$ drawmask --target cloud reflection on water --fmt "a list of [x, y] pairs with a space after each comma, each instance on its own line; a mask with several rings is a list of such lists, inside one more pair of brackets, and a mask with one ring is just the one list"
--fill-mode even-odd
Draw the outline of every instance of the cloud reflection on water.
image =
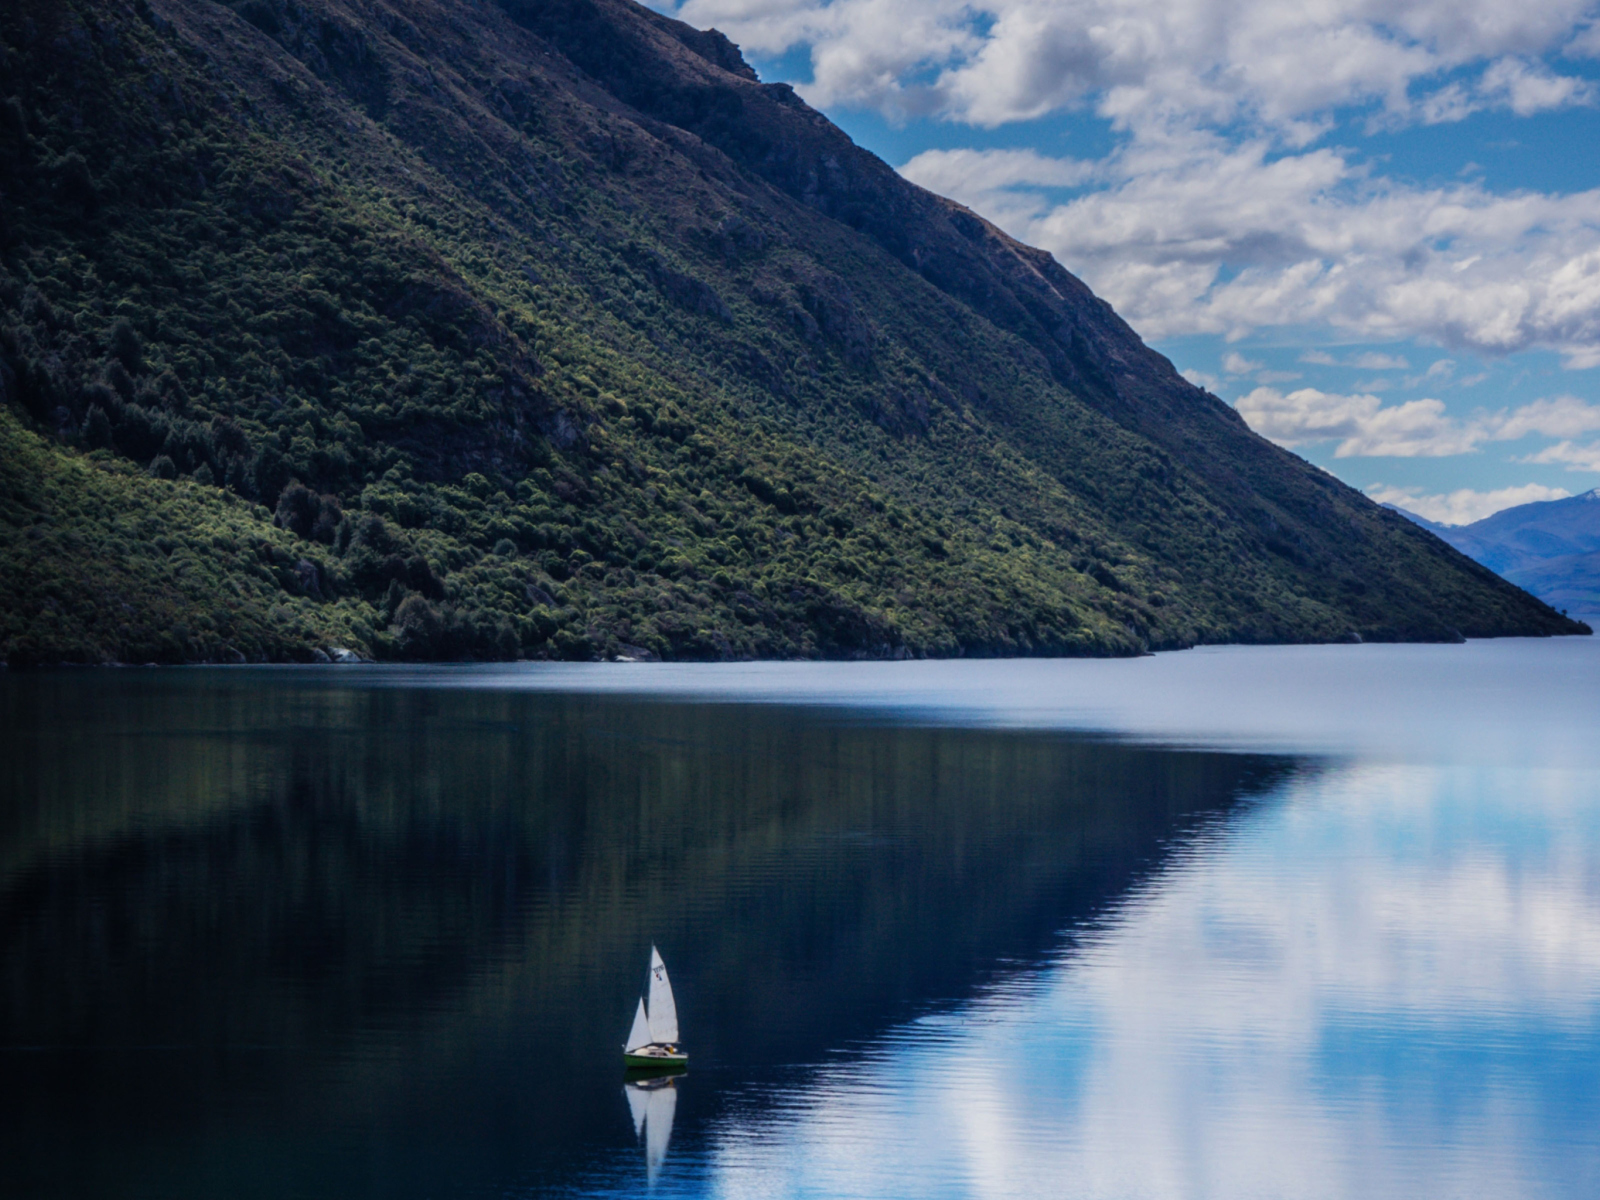
[[1205, 1197], [1593, 1196], [1600, 1181], [1600, 1019], [1600, 797], [1588, 772], [1359, 763], [1290, 782], [1279, 796], [1193, 844], [1048, 969], [1016, 979], [953, 1013], [900, 1028], [851, 1065], [825, 1071], [792, 1110], [757, 1124], [728, 1121], [715, 1138], [715, 1195]]

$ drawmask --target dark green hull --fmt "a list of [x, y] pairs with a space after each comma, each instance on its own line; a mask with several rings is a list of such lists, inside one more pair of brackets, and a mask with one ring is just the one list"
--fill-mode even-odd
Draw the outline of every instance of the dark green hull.
[[625, 1052], [624, 1059], [625, 1065], [629, 1070], [644, 1069], [660, 1071], [685, 1069], [687, 1065], [688, 1055], [682, 1052], [676, 1052], [664, 1054], [638, 1054]]

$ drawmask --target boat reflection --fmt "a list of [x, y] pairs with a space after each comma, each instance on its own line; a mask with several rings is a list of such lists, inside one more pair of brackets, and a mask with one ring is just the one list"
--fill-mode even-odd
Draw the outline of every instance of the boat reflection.
[[633, 1120], [636, 1137], [644, 1138], [648, 1186], [654, 1187], [669, 1145], [677, 1103], [676, 1081], [686, 1073], [681, 1069], [667, 1069], [661, 1070], [635, 1069], [629, 1071], [624, 1089]]

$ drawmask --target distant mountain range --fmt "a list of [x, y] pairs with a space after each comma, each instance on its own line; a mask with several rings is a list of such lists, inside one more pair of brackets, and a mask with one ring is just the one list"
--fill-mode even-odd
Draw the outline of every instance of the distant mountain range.
[[348, 659], [887, 657], [977, 654], [1124, 654], [1203, 643], [1414, 640], [1587, 631], [1391, 511], [1251, 431], [1232, 408], [1187, 380], [1053, 258], [904, 179], [780, 83], [763, 83], [727, 39], [622, 0], [6, 0], [0, 8], [0, 658], [10, 663]]
[[1441, 525], [1402, 508], [1390, 506], [1482, 564], [1556, 608], [1578, 614], [1600, 614], [1600, 487], [1580, 495], [1558, 500], [1531, 503], [1507, 509], [1465, 526]]

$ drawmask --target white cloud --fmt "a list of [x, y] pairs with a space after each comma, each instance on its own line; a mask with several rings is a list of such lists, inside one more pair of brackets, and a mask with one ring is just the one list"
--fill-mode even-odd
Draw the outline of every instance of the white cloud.
[[1542, 64], [1516, 58], [1503, 58], [1494, 63], [1483, 73], [1481, 89], [1485, 96], [1499, 99], [1518, 116], [1527, 116], [1538, 112], [1593, 102], [1594, 87], [1585, 80], [1556, 75]]
[[1377, 503], [1395, 505], [1437, 523], [1456, 526], [1469, 524], [1503, 510], [1523, 504], [1567, 498], [1570, 494], [1566, 489], [1530, 484], [1481, 492], [1470, 489], [1460, 489], [1444, 494], [1424, 494], [1420, 488], [1400, 488], [1376, 483], [1366, 490], [1366, 494]]
[[1539, 348], [1559, 350], [1570, 367], [1600, 366], [1600, 189], [1565, 196], [1493, 192], [1476, 178], [1430, 187], [1386, 178], [1352, 151], [1311, 145], [1349, 116], [1387, 126], [1458, 120], [1489, 107], [1523, 116], [1596, 101], [1594, 84], [1562, 73], [1561, 55], [1600, 55], [1596, 0], [1554, 0], [1513, 6], [1501, 0], [1328, 0], [1298, 7], [1273, 0], [725, 0], [658, 0], [664, 9], [700, 27], [714, 25], [757, 54], [809, 50], [813, 79], [800, 90], [819, 106], [870, 106], [894, 119], [925, 115], [987, 128], [1073, 108], [1095, 111], [1124, 135], [1115, 150], [1099, 161], [1052, 157], [1032, 149], [936, 149], [919, 154], [901, 169], [907, 178], [968, 204], [1026, 242], [1045, 247], [1105, 297], [1148, 339], [1208, 333], [1233, 340], [1260, 328], [1323, 326], [1367, 341], [1418, 339], [1491, 356]]
[[1046, 157], [1031, 149], [987, 150], [953, 149], [928, 152], [922, 156], [919, 184], [941, 194], [948, 194], [967, 185], [975, 173], [981, 173], [992, 190], [1021, 185], [1036, 187], [1076, 187], [1093, 179], [1100, 167], [1096, 162]]
[[1223, 370], [1227, 373], [1233, 375], [1245, 375], [1260, 370], [1264, 367], [1263, 363], [1250, 360], [1238, 353], [1230, 351], [1224, 357], [1222, 361]]
[[1466, 453], [1474, 449], [1477, 441], [1474, 432], [1447, 415], [1443, 403], [1436, 399], [1420, 399], [1377, 410], [1361, 428], [1337, 447], [1335, 456], [1436, 457]]
[[1475, 448], [1482, 435], [1447, 415], [1438, 399], [1421, 399], [1387, 407], [1373, 394], [1340, 395], [1306, 387], [1286, 394], [1273, 387], [1261, 386], [1238, 400], [1235, 406], [1254, 430], [1282, 445], [1289, 446], [1339, 438], [1335, 456], [1438, 457], [1466, 453]]
[[700, 27], [717, 26], [746, 48], [769, 55], [809, 47], [813, 77], [803, 93], [817, 105], [866, 105], [893, 115], [933, 113], [985, 127], [1028, 119], [1087, 104], [1128, 129], [1197, 118], [1214, 125], [1250, 122], [1292, 142], [1314, 136], [1330, 108], [1376, 105], [1388, 121], [1452, 121], [1483, 107], [1498, 106], [1522, 114], [1591, 101], [1588, 83], [1556, 73], [1544, 57], [1565, 47], [1582, 47], [1593, 0], [1545, 0], [1538, 4], [1508, 5], [1499, 0], [1416, 0], [1398, 7], [1361, 0], [1327, 0], [1315, 6], [1287, 6], [1272, 0], [1047, 0], [688, 0], [674, 7], [668, 0], [661, 7]]
[[1600, 440], [1581, 447], [1569, 440], [1564, 440], [1537, 453], [1518, 460], [1530, 464], [1559, 464], [1567, 466], [1569, 470], [1595, 472], [1600, 472]]
[[1600, 430], [1600, 405], [1589, 404], [1570, 394], [1537, 400], [1493, 419], [1493, 435], [1496, 440], [1513, 440], [1530, 435], [1539, 435], [1556, 438], [1570, 438]]
[[[1591, 405], [1569, 395], [1537, 400], [1515, 409], [1476, 413], [1464, 420], [1448, 414], [1442, 401], [1430, 397], [1387, 406], [1371, 390], [1348, 395], [1303, 388], [1287, 393], [1262, 385], [1236, 401], [1236, 408], [1254, 430], [1287, 448], [1338, 439], [1335, 457], [1442, 457], [1470, 453], [1490, 441], [1510, 441], [1533, 435], [1564, 439], [1600, 429], [1600, 405]], [[1600, 443], [1586, 448], [1564, 441], [1519, 461], [1544, 464], [1563, 463], [1575, 469], [1600, 470]]]
[[[1213, 333], [1236, 337], [1262, 327], [1325, 325], [1372, 340], [1419, 338], [1491, 355], [1541, 347], [1559, 350], [1572, 367], [1600, 366], [1600, 189], [1564, 196], [1524, 193], [1497, 195], [1472, 182], [1427, 188], [1378, 179], [1333, 149], [1278, 155], [1266, 140], [1234, 143], [1216, 134], [1190, 131], [1131, 141], [1099, 164], [1099, 188], [1056, 205], [1034, 188], [1049, 186], [1051, 159], [1036, 155], [1034, 180], [1014, 152], [931, 151], [911, 159], [901, 172], [983, 212], [1020, 239], [1048, 249], [1112, 303], [1147, 338]], [[1399, 369], [1403, 359], [1379, 354], [1374, 369]], [[1006, 154], [997, 171], [987, 169], [990, 153]]]
[[1411, 388], [1423, 384], [1448, 385], [1453, 381], [1457, 363], [1453, 359], [1444, 358], [1433, 361], [1425, 371], [1404, 378], [1404, 387]]
[[1371, 352], [1365, 352], [1349, 360], [1347, 365], [1366, 370], [1409, 369], [1409, 362], [1402, 356]]
[[[1372, 340], [1418, 338], [1488, 354], [1554, 347], [1575, 367], [1600, 366], [1600, 190], [1565, 196], [1493, 193], [1476, 181], [1431, 187], [1381, 180], [1349, 151], [1307, 148], [1344, 114], [1376, 113], [1380, 125], [1455, 120], [1490, 106], [1523, 115], [1595, 101], [1594, 85], [1556, 70], [1560, 53], [1600, 53], [1595, 0], [1509, 5], [1500, 0], [1416, 0], [1397, 6], [1350, 0], [1296, 6], [1257, 0], [709, 0], [662, 6], [700, 27], [714, 25], [759, 54], [809, 48], [814, 79], [800, 89], [816, 105], [872, 106], [894, 118], [921, 114], [988, 127], [1087, 106], [1125, 133], [1119, 148], [1099, 162], [1052, 158], [1032, 150], [932, 150], [904, 165], [906, 177], [972, 206], [1027, 242], [1047, 248], [1117, 307], [1148, 338], [1207, 333], [1235, 337], [1262, 327], [1325, 325]], [[1040, 192], [1060, 188], [1091, 189], [1063, 204]]]

